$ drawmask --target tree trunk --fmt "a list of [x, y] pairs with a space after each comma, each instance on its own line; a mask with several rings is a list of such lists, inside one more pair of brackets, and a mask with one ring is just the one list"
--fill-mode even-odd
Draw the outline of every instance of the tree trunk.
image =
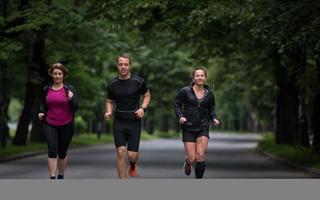
[[299, 101], [298, 97], [299, 91], [295, 84], [295, 79], [289, 77], [288, 72], [281, 64], [281, 57], [278, 53], [276, 48], [274, 48], [272, 54], [274, 64], [278, 90], [277, 93], [277, 97], [276, 120], [276, 144], [294, 144], [297, 142], [295, 141], [298, 127], [298, 109]]
[[[309, 138], [307, 122], [306, 106], [305, 97], [305, 86], [299, 86], [299, 97], [298, 120], [298, 144], [302, 146], [306, 146], [306, 147], [310, 146], [310, 142]], [[295, 56], [298, 58], [297, 62], [298, 64], [298, 68], [301, 74], [305, 74], [306, 62], [306, 49], [304, 44], [302, 44], [299, 49], [297, 53], [299, 55]]]
[[0, 141], [1, 139], [0, 146], [1, 148], [5, 148], [7, 145], [7, 139], [9, 134], [9, 130], [8, 123], [7, 125], [9, 119], [8, 114], [8, 110], [9, 106], [10, 98], [8, 94], [8, 90], [7, 71], [7, 67], [6, 63], [0, 63], [0, 110]]
[[312, 144], [313, 150], [319, 151], [320, 153], [320, 103], [319, 105], [320, 99], [320, 92], [318, 92], [314, 101], [314, 107], [312, 120], [313, 138]]
[[32, 43], [30, 49], [31, 55], [28, 59], [28, 72], [26, 89], [26, 93], [23, 110], [21, 115], [19, 119], [16, 134], [13, 140], [13, 145], [26, 145], [28, 136], [28, 127], [31, 121], [32, 121], [31, 141], [41, 142], [43, 139], [41, 125], [39, 120], [37, 120], [37, 114], [39, 110], [41, 94], [41, 89], [43, 85], [49, 78], [47, 71], [47, 66], [43, 58], [44, 40], [45, 42], [44, 34], [43, 30], [36, 33], [36, 37]]
[[298, 104], [299, 106], [298, 97], [298, 89], [293, 82], [287, 80], [278, 85], [277, 106], [277, 113], [276, 144], [296, 144], [296, 139], [298, 124]]
[[34, 86], [32, 83], [28, 82], [26, 88], [26, 94], [25, 96], [23, 109], [19, 118], [17, 128], [16, 133], [13, 139], [12, 144], [15, 145], [26, 145], [27, 141], [28, 134], [28, 130], [29, 124], [31, 120], [32, 112], [32, 105], [34, 100], [35, 94], [34, 95], [35, 90], [34, 89], [33, 90]]
[[[318, 151], [320, 152], [320, 103], [319, 105], [320, 99], [320, 91], [318, 91], [314, 101], [314, 106], [312, 119], [312, 123], [313, 137], [312, 146], [313, 150]], [[316, 58], [316, 63], [318, 75], [318, 79], [320, 82], [320, 58], [318, 58], [317, 60]], [[320, 52], [319, 53], [320, 55]]]
[[[2, 148], [6, 148], [7, 144], [7, 137], [9, 134], [9, 128], [7, 124], [8, 120], [8, 109], [10, 98], [8, 94], [8, 88], [7, 79], [8, 75], [7, 70], [7, 64], [4, 62], [0, 62], [0, 147]], [[3, 0], [1, 4], [1, 10], [2, 16], [5, 20], [7, 17], [7, 12], [8, 2], [7, 0]]]

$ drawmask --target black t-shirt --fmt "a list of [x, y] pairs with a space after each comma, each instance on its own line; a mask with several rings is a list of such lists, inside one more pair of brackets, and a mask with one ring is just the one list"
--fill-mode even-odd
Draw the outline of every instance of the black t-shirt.
[[135, 111], [139, 108], [140, 104], [140, 96], [145, 94], [148, 90], [148, 88], [146, 82], [140, 77], [133, 75], [128, 79], [124, 80], [119, 79], [118, 77], [109, 82], [108, 86], [107, 87], [107, 98], [115, 101], [117, 108], [117, 110], [122, 111]]

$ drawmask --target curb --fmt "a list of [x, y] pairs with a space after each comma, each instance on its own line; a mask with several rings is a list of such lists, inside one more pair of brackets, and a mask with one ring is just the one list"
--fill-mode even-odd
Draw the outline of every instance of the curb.
[[320, 178], [320, 169], [308, 167], [305, 167], [293, 162], [288, 160], [274, 155], [262, 150], [257, 148], [256, 150], [261, 154], [269, 158], [278, 162], [286, 165], [292, 168], [300, 170], [305, 172], [309, 174], [315, 178]]
[[0, 163], [3, 163], [16, 160], [20, 159], [34, 156], [42, 154], [47, 153], [47, 150], [39, 150], [41, 151], [29, 152], [20, 154], [12, 156], [5, 158], [0, 158]]
[[[24, 158], [30, 157], [43, 154], [47, 154], [48, 150], [46, 149], [44, 150], [40, 150], [32, 152], [28, 152], [19, 154], [4, 158], [0, 158], [0, 163], [3, 163], [11, 161], [18, 160]], [[81, 148], [91, 147], [95, 146], [106, 145], [104, 144], [96, 144], [92, 145], [87, 145], [81, 146], [69, 147], [69, 150]]]

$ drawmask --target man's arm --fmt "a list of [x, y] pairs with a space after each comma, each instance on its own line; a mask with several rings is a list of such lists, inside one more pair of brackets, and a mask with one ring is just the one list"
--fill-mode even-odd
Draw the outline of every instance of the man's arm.
[[143, 96], [143, 98], [142, 103], [140, 107], [135, 113], [138, 118], [142, 118], [144, 115], [144, 113], [148, 106], [151, 98], [151, 93], [150, 95], [149, 89]]
[[151, 96], [151, 95], [149, 91], [149, 90], [143, 95], [143, 99], [141, 107], [144, 111], [148, 106], [150, 102]]
[[114, 100], [108, 99], [107, 98], [105, 108], [105, 112], [104, 116], [106, 120], [110, 120], [112, 116], [113, 108], [113, 101]]

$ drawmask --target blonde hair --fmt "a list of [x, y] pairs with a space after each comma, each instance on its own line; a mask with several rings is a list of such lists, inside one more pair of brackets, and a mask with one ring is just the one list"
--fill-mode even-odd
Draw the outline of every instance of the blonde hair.
[[117, 60], [116, 58], [117, 64], [120, 57], [123, 58], [127, 58], [129, 61], [130, 66], [131, 64], [131, 58], [129, 54], [122, 54], [118, 56], [117, 55]]

